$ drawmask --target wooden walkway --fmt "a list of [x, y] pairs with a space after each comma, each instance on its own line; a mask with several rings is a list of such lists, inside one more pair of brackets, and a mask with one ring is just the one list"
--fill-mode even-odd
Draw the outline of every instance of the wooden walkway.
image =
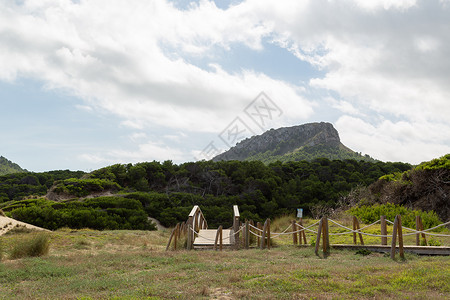
[[[204, 249], [213, 248], [214, 246], [217, 233], [217, 229], [201, 229], [198, 234], [193, 243], [194, 249]], [[233, 245], [234, 245], [234, 236], [232, 236], [232, 230], [228, 229], [225, 229], [221, 231], [223, 235], [222, 244], [225, 247], [229, 247]]]

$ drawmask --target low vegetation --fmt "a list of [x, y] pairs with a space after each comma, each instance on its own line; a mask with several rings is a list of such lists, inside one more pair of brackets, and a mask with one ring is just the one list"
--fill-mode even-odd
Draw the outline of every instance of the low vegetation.
[[[449, 299], [450, 261], [447, 257], [418, 256], [406, 253], [406, 261], [393, 260], [381, 253], [331, 250], [331, 254], [326, 260], [315, 256], [313, 248], [297, 247], [292, 245], [291, 236], [282, 236], [277, 239], [277, 247], [267, 250], [256, 249], [232, 251], [164, 251], [170, 231], [105, 231], [61, 229], [50, 234], [51, 247], [47, 256], [10, 260], [9, 254], [16, 243], [31, 234], [19, 233], [1, 237], [7, 255], [0, 264], [0, 298], [11, 299], [42, 299], [171, 299], [175, 298], [192, 299], [344, 299]], [[284, 228], [294, 216], [287, 216], [272, 221], [275, 227]], [[407, 243], [413, 242], [413, 237], [405, 237]], [[315, 221], [305, 219], [307, 225]], [[313, 236], [308, 233], [308, 243]]]
[[10, 255], [10, 259], [17, 259], [27, 257], [37, 257], [42, 256], [47, 254], [49, 250], [50, 238], [47, 233], [37, 233], [26, 237], [20, 240], [16, 241], [12, 248]]

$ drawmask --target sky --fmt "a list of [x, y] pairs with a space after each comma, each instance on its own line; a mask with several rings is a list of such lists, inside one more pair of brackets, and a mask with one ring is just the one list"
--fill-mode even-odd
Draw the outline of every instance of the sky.
[[383, 161], [400, 161], [416, 164], [450, 153], [450, 0], [230, 0], [205, 1], [162, 0], [1, 0], [0, 5], [0, 154], [28, 170], [37, 172], [65, 169], [89, 171], [113, 164], [171, 160], [175, 163], [209, 159], [243, 139], [270, 129], [314, 122], [330, 122], [338, 130], [342, 143], [353, 150]]

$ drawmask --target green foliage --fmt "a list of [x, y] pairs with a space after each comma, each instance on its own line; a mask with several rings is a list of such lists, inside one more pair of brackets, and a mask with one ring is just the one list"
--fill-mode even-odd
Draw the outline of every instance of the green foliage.
[[125, 229], [156, 230], [155, 225], [148, 220], [148, 217], [139, 201], [134, 199], [128, 199], [121, 197], [100, 197], [79, 201], [57, 202], [44, 199], [32, 199], [19, 201], [10, 206], [12, 217], [21, 221], [52, 230], [64, 227], [79, 229], [82, 228], [90, 228], [99, 230], [110, 229]]
[[59, 170], [61, 171], [54, 171], [39, 173], [25, 172], [27, 173], [17, 173], [0, 176], [0, 203], [15, 200], [20, 200], [24, 198], [29, 197], [32, 195], [38, 196], [42, 196], [46, 194], [49, 188], [53, 185], [55, 181], [68, 179], [69, 178], [79, 178], [86, 173], [79, 171]]
[[431, 246], [440, 246], [442, 245], [440, 241], [432, 238], [431, 237], [428, 241], [428, 245]]
[[218, 162], [206, 161], [192, 162], [176, 165], [169, 161], [161, 163], [156, 161], [134, 164], [117, 164], [97, 170], [87, 175], [82, 172], [60, 171], [37, 173], [12, 174], [0, 177], [0, 207], [9, 213], [27, 220], [32, 220], [32, 224], [51, 229], [69, 226], [111, 229], [120, 228], [136, 228], [137, 222], [130, 222], [130, 218], [123, 219], [122, 207], [100, 205], [96, 208], [90, 200], [49, 203], [28, 195], [44, 196], [51, 187], [54, 193], [75, 198], [98, 194], [106, 191], [121, 192], [127, 199], [140, 202], [142, 209], [131, 209], [160, 220], [163, 225], [172, 226], [181, 221], [185, 221], [193, 205], [200, 205], [210, 227], [221, 225], [230, 226], [232, 219], [232, 205], [238, 204], [242, 217], [258, 221], [294, 212], [299, 208], [303, 208], [305, 215], [310, 214], [310, 209], [319, 204], [331, 207], [335, 207], [341, 197], [357, 186], [371, 184], [384, 174], [409, 170], [412, 165], [400, 163], [390, 163], [349, 160], [332, 160], [321, 158], [310, 161], [274, 162], [268, 165], [258, 161], [222, 161]]
[[420, 165], [416, 167], [416, 170], [431, 170], [442, 169], [442, 168], [446, 169], [450, 169], [450, 154], [447, 154], [439, 158], [435, 159], [434, 159], [428, 162], [424, 162], [420, 164]]
[[267, 164], [279, 161], [283, 162], [298, 161], [311, 161], [318, 158], [325, 158], [331, 160], [349, 160], [351, 159], [361, 161], [376, 162], [376, 160], [367, 155], [364, 156], [345, 147], [340, 147], [324, 145], [318, 145], [314, 146], [306, 146], [296, 150], [296, 151], [283, 154], [278, 154], [280, 151], [280, 147], [278, 147], [268, 151], [249, 156], [246, 160], [251, 161], [257, 160]]
[[25, 172], [27, 171], [23, 169], [18, 165], [14, 163], [2, 156], [0, 156], [0, 175], [4, 175], [8, 174]]
[[402, 219], [402, 225], [411, 228], [415, 228], [415, 220], [417, 215], [421, 216], [422, 222], [425, 229], [433, 227], [442, 223], [439, 218], [434, 211], [423, 212], [425, 211], [415, 210], [409, 209], [403, 206], [388, 203], [386, 204], [377, 204], [369, 206], [365, 205], [354, 207], [347, 211], [348, 213], [357, 217], [364, 223], [369, 224], [374, 222], [380, 218], [383, 214], [388, 220], [393, 221], [396, 215], [401, 215]]
[[65, 194], [72, 195], [78, 197], [83, 197], [89, 195], [93, 193], [102, 192], [106, 190], [111, 191], [116, 191], [120, 189], [120, 187], [117, 183], [107, 179], [83, 179], [71, 178], [62, 181], [55, 186], [54, 192], [58, 194]]
[[50, 244], [50, 238], [48, 234], [40, 233], [30, 237], [25, 238], [15, 243], [11, 251], [10, 256], [11, 259], [16, 259], [26, 257], [36, 257], [45, 255], [48, 253]]

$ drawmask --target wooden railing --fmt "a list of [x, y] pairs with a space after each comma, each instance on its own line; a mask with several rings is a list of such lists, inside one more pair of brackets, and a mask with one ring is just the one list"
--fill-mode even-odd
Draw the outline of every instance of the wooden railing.
[[191, 211], [188, 218], [187, 225], [187, 250], [191, 250], [195, 237], [195, 232], [199, 232], [200, 229], [207, 229], [208, 227], [207, 222], [199, 206], [195, 205]]

